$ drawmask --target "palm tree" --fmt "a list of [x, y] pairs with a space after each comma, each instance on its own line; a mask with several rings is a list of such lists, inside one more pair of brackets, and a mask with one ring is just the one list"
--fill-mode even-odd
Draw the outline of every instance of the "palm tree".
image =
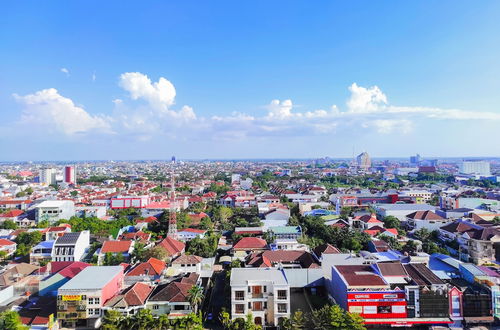
[[153, 316], [151, 310], [147, 309], [140, 309], [136, 314], [132, 316], [133, 327], [134, 329], [143, 330], [149, 329], [154, 327], [155, 323], [154, 317]]
[[103, 320], [103, 324], [102, 328], [105, 330], [115, 330], [119, 329], [123, 320], [123, 317], [121, 313], [115, 310], [107, 310], [104, 316]]
[[188, 293], [188, 297], [187, 297], [195, 314], [197, 314], [198, 308], [198, 307], [203, 301], [204, 297], [203, 293], [203, 289], [200, 286], [194, 285], [189, 289]]
[[168, 317], [169, 316], [165, 314], [161, 314], [156, 320], [155, 319], [156, 323], [155, 329], [161, 330], [165, 330], [170, 328], [171, 323]]

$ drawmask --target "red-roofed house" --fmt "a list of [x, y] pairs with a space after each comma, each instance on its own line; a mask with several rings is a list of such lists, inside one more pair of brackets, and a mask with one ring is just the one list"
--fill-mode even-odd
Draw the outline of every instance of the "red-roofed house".
[[233, 252], [234, 256], [243, 259], [249, 254], [251, 253], [264, 251], [268, 249], [267, 241], [261, 238], [255, 237], [242, 237], [233, 247]]
[[120, 236], [120, 240], [131, 240], [140, 241], [144, 243], [148, 244], [150, 239], [151, 239], [151, 235], [152, 234], [141, 231], [136, 231], [138, 232], [129, 232], [125, 233]]
[[25, 212], [21, 210], [17, 209], [13, 209], [8, 211], [1, 214], [0, 215], [0, 222], [3, 222], [8, 220], [11, 221], [15, 222], [17, 226], [24, 227], [30, 227], [35, 225], [34, 221], [30, 220], [25, 216]]
[[63, 236], [66, 232], [67, 233], [71, 232], [71, 227], [65, 226], [60, 226], [56, 227], [49, 227], [45, 232], [45, 236], [47, 241], [51, 240], [55, 240], [59, 237]]
[[176, 257], [185, 251], [185, 244], [182, 242], [174, 239], [170, 237], [167, 237], [157, 245], [165, 249], [167, 253], [167, 256], [171, 258], [175, 258]]
[[147, 262], [143, 262], [137, 265], [128, 272], [125, 276], [125, 282], [129, 284], [137, 282], [153, 282], [160, 279], [166, 268], [166, 264], [164, 261], [154, 258], [150, 258]]
[[359, 221], [361, 224], [362, 228], [366, 229], [370, 229], [376, 226], [381, 227], [385, 226], [383, 222], [377, 219], [376, 214], [373, 213], [369, 215], [358, 216], [353, 219], [353, 221]]
[[385, 235], [391, 237], [397, 238], [398, 234], [398, 233], [397, 229], [393, 228], [383, 228], [378, 226], [374, 226], [369, 229], [364, 230], [364, 232], [373, 237], [379, 235]]
[[132, 252], [133, 252], [135, 241], [128, 240], [124, 240], [120, 241], [105, 241], [102, 246], [98, 254], [98, 264], [102, 264], [104, 258], [107, 253], [111, 253], [113, 255], [122, 254], [125, 260], [129, 259]]
[[407, 225], [409, 229], [417, 231], [423, 228], [425, 228], [430, 231], [439, 230], [439, 228], [453, 221], [450, 219], [446, 219], [442, 217], [434, 212], [428, 210], [426, 211], [417, 211], [407, 215]]
[[170, 318], [186, 316], [192, 312], [191, 305], [188, 300], [189, 290], [197, 283], [199, 278], [197, 274], [191, 273], [190, 275], [179, 280], [164, 284], [158, 285], [151, 294], [146, 304], [146, 307], [151, 310], [154, 315], [158, 316], [166, 313]]
[[138, 311], [145, 308], [144, 307], [147, 299], [150, 295], [154, 288], [154, 287], [145, 283], [138, 282], [123, 290], [118, 294], [108, 300], [103, 307], [103, 310], [117, 310], [125, 316], [133, 315]]
[[15, 242], [5, 239], [0, 239], [0, 251], [4, 251], [6, 252], [6, 256], [10, 256], [11, 255], [15, 252], [17, 248], [17, 244]]
[[198, 213], [194, 213], [188, 214], [189, 217], [191, 221], [191, 226], [198, 226], [203, 218], [209, 217], [205, 212], [202, 212]]

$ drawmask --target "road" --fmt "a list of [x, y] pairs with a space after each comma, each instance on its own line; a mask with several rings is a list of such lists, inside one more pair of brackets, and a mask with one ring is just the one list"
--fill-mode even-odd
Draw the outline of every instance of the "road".
[[206, 315], [211, 312], [213, 320], [211, 322], [207, 321], [204, 328], [211, 329], [222, 329], [219, 320], [219, 316], [222, 309], [226, 304], [224, 292], [225, 283], [226, 271], [222, 271], [214, 274], [214, 285], [211, 291], [210, 296], [210, 300], [206, 308]]

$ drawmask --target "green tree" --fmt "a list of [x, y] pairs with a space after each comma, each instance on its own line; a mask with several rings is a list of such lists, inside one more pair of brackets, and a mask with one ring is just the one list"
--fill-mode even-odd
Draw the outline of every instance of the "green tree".
[[197, 314], [199, 305], [203, 302], [204, 297], [203, 293], [203, 289], [200, 286], [194, 285], [189, 289], [187, 298], [195, 314]]
[[232, 209], [228, 207], [223, 206], [218, 209], [217, 214], [221, 222], [227, 222], [233, 215], [233, 211]]
[[402, 250], [402, 246], [400, 242], [395, 238], [391, 236], [388, 236], [383, 234], [379, 236], [380, 239], [384, 241], [389, 245], [391, 249], [399, 251]]
[[39, 222], [38, 221], [37, 228], [48, 228], [50, 225], [48, 221], [49, 220], [43, 220]]
[[17, 244], [23, 244], [31, 248], [33, 246], [39, 243], [42, 239], [42, 233], [39, 231], [34, 231], [30, 232], [22, 232], [17, 236], [15, 240]]
[[126, 261], [122, 253], [115, 253], [107, 252], [104, 257], [103, 265], [108, 266], [118, 265]]
[[145, 259], [145, 251], [146, 253], [145, 245], [142, 243], [138, 242], [134, 245], [134, 249], [131, 255], [131, 262], [134, 263], [147, 261]]
[[156, 326], [153, 328], [160, 330], [165, 330], [170, 329], [171, 322], [170, 321], [167, 314], [161, 314], [156, 321]]
[[159, 246], [155, 246], [155, 247], [148, 249], [146, 249], [144, 253], [144, 257], [143, 261], [146, 261], [150, 259], [151, 258], [153, 258], [161, 260], [165, 260], [167, 257], [167, 252], [163, 247]]
[[144, 330], [152, 328], [155, 326], [155, 321], [153, 316], [151, 310], [147, 309], [141, 309], [136, 313], [132, 316], [133, 328], [134, 329], [140, 330]]
[[18, 228], [17, 224], [14, 221], [10, 220], [5, 220], [0, 226], [3, 229], [10, 229], [14, 230]]
[[7, 252], [5, 250], [1, 250], [0, 253], [0, 261], [3, 262], [7, 256]]
[[18, 313], [14, 311], [8, 310], [1, 313], [0, 314], [0, 329], [11, 330], [21, 330], [28, 329], [28, 327], [24, 326], [21, 321], [21, 319]]
[[230, 329], [232, 324], [231, 316], [230, 315], [224, 307], [220, 312], [219, 319], [220, 322], [224, 328], [225, 329]]
[[359, 315], [350, 313], [344, 310], [338, 305], [326, 305], [320, 309], [312, 311], [309, 323], [309, 327], [319, 329], [330, 329], [334, 330], [347, 329], [364, 330], [365, 328], [363, 320]]
[[403, 247], [403, 251], [407, 252], [411, 254], [412, 254], [418, 251], [418, 245], [414, 240], [410, 240], [406, 242], [406, 243]]
[[399, 219], [393, 216], [387, 216], [383, 218], [383, 220], [385, 228], [393, 228], [400, 229], [401, 224]]
[[14, 254], [16, 257], [25, 256], [29, 254], [31, 248], [28, 246], [24, 244], [18, 244], [16, 250]]
[[414, 232], [415, 237], [416, 237], [424, 243], [430, 241], [432, 237], [432, 233], [427, 229], [426, 228], [422, 228]]
[[209, 217], [205, 217], [201, 219], [199, 227], [201, 229], [209, 230], [213, 230], [214, 229], [214, 225], [210, 218]]
[[123, 317], [121, 313], [115, 310], [107, 310], [103, 318], [103, 322], [102, 329], [105, 330], [119, 330]]
[[300, 309], [296, 310], [291, 317], [292, 318], [284, 318], [281, 324], [280, 325], [283, 329], [288, 330], [297, 330], [304, 329], [306, 325], [306, 316]]

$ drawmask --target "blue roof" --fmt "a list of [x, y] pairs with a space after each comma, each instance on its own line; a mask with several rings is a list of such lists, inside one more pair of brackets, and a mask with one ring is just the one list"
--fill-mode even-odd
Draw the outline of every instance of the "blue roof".
[[323, 209], [313, 209], [313, 210], [305, 212], [304, 213], [305, 216], [311, 215], [313, 216], [330, 215], [335, 214], [335, 212], [329, 210]]
[[37, 244], [34, 248], [42, 248], [46, 249], [48, 248], [52, 248], [55, 242], [54, 240], [51, 240], [47, 241], [43, 241]]
[[432, 270], [441, 270], [447, 272], [456, 272], [458, 269], [461, 263], [460, 261], [450, 256], [438, 253], [435, 253], [431, 255], [430, 254], [429, 267]]

